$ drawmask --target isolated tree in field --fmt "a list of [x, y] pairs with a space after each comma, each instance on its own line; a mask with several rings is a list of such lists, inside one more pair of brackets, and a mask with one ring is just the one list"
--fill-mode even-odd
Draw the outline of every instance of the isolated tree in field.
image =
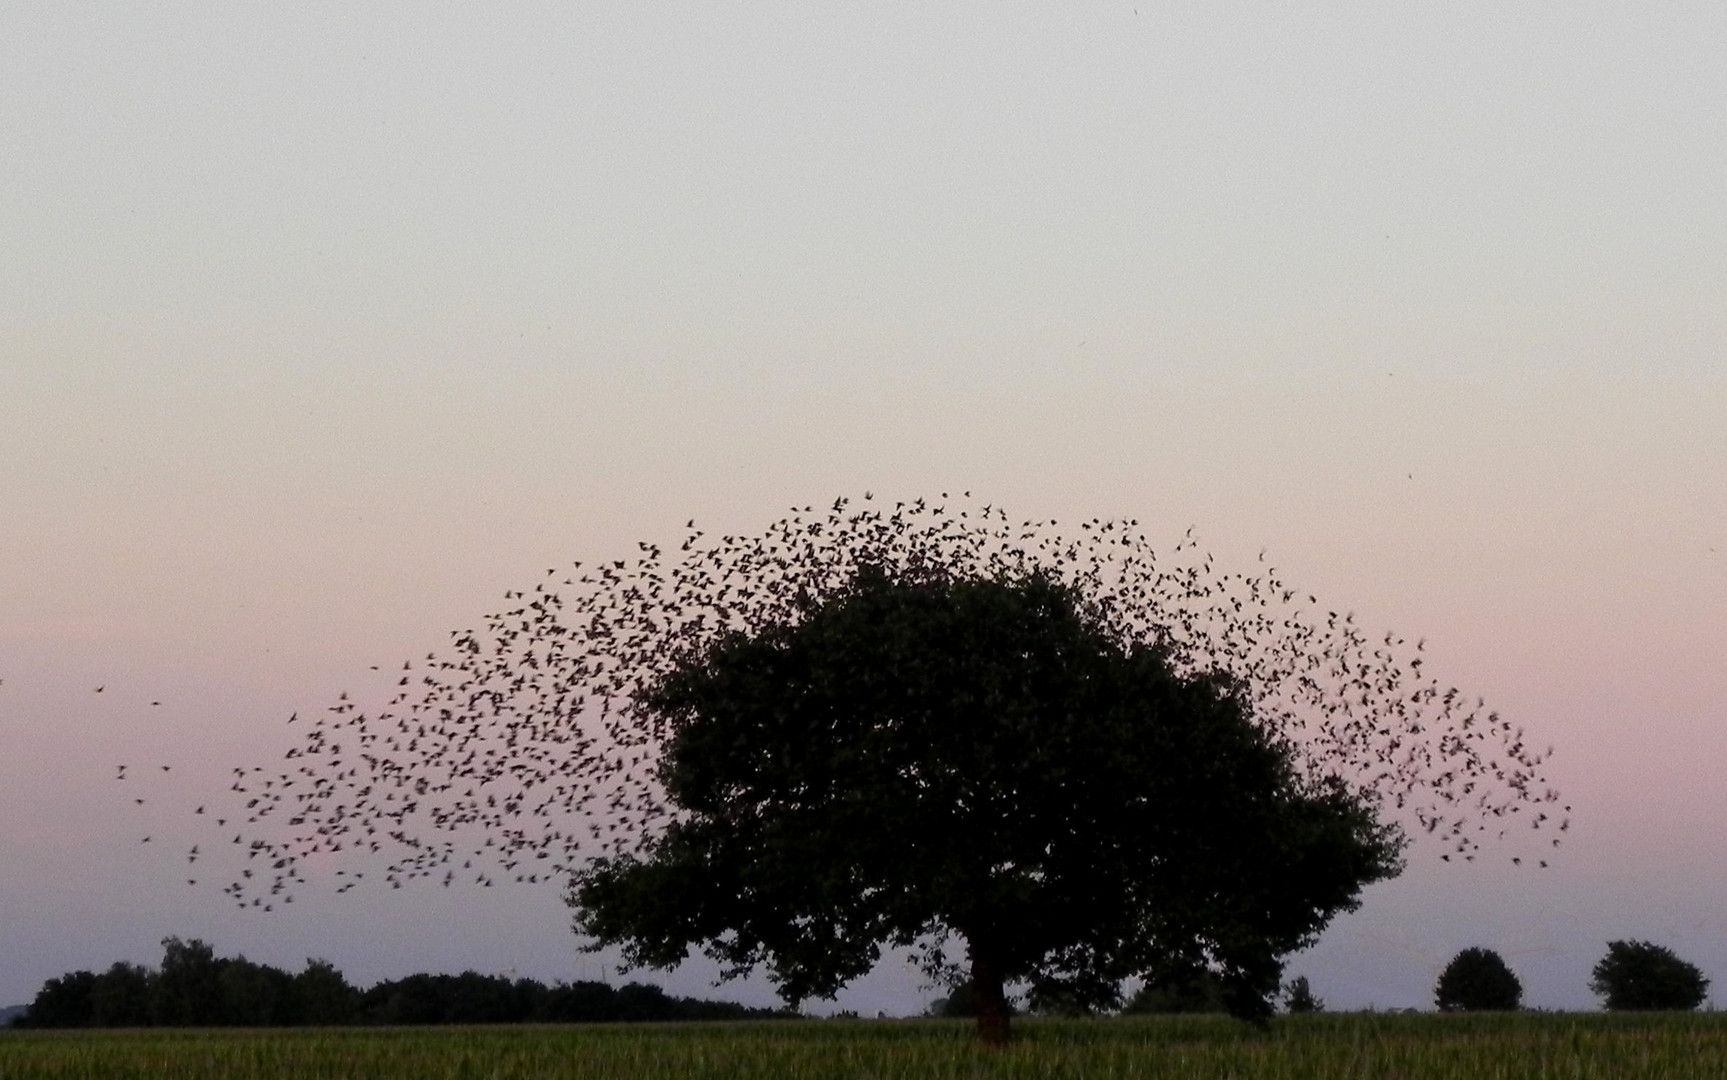
[[1603, 999], [1607, 1010], [1695, 1010], [1704, 1001], [1710, 982], [1697, 967], [1679, 958], [1669, 949], [1646, 941], [1610, 941], [1607, 954], [1593, 967], [1590, 989]]
[[[963, 502], [880, 505], [866, 500], [798, 511], [759, 534], [711, 538], [693, 529], [675, 552], [644, 543], [636, 556], [549, 575], [478, 629], [456, 633], [451, 651], [387, 672], [395, 694], [342, 696], [324, 716], [300, 718], [305, 735], [282, 770], [238, 769], [233, 781], [248, 844], [220, 847], [246, 856], [228, 891], [243, 906], [270, 907], [301, 885], [304, 860], [334, 856], [341, 880], [491, 884], [501, 878], [560, 884], [627, 854], [650, 864], [675, 823], [700, 824], [669, 792], [669, 752], [681, 736], [663, 691], [731, 640], [758, 641], [789, 632], [851, 593], [866, 567], [893, 583], [1017, 583], [1037, 577], [1065, 588], [1073, 609], [1115, 653], [1166, 666], [1170, 686], [1211, 692], [1274, 748], [1304, 797], [1342, 790], [1381, 822], [1444, 845], [1446, 858], [1474, 859], [1483, 840], [1513, 831], [1546, 847], [1564, 826], [1555, 793], [1541, 784], [1538, 753], [1511, 724], [1423, 673], [1425, 654], [1394, 635], [1368, 636], [1352, 620], [1283, 584], [1271, 567], [1224, 574], [1186, 539], [1161, 556], [1134, 523], [1093, 520], [1065, 532], [1053, 522], [1014, 523], [998, 510]], [[391, 856], [380, 874], [366, 862], [375, 852]]]
[[1308, 978], [1304, 975], [1295, 978], [1284, 986], [1284, 1007], [1289, 1014], [1304, 1014], [1324, 1011], [1324, 1001], [1313, 994]]
[[1522, 983], [1496, 951], [1473, 946], [1462, 950], [1450, 961], [1437, 980], [1435, 995], [1436, 1007], [1443, 1012], [1472, 1011], [1512, 1011], [1521, 1007]]
[[875, 965], [883, 945], [925, 945], [926, 967], [935, 972], [950, 934], [963, 942], [982, 1033], [993, 1042], [1006, 1038], [1008, 983], [1096, 1007], [1113, 1006], [1127, 977], [1173, 964], [1217, 970], [1222, 1002], [1236, 1016], [1268, 1016], [1285, 953], [1309, 943], [1335, 912], [1353, 907], [1361, 885], [1395, 873], [1400, 840], [1339, 782], [1304, 784], [1290, 753], [1254, 724], [1245, 694], [1224, 676], [1177, 676], [1160, 648], [1119, 643], [1070, 588], [1038, 574], [1015, 580], [893, 579], [867, 568], [848, 589], [793, 620], [724, 636], [641, 695], [669, 732], [660, 778], [678, 817], [644, 854], [601, 858], [578, 873], [571, 895], [579, 931], [598, 945], [621, 945], [630, 964], [670, 968], [698, 947], [733, 971], [765, 966], [788, 1001], [830, 996]]

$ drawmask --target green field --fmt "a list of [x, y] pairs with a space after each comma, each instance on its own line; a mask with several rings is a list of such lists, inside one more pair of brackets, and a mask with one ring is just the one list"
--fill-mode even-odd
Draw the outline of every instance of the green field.
[[406, 1080], [538, 1078], [681, 1080], [688, 1078], [1076, 1078], [1155, 1077], [1188, 1080], [1340, 1080], [1481, 1080], [1485, 1078], [1597, 1078], [1613, 1080], [1727, 1077], [1727, 1014], [1530, 1014], [1497, 1015], [1325, 1015], [1280, 1019], [1268, 1034], [1214, 1017], [1155, 1017], [1086, 1021], [1032, 1020], [1017, 1024], [1015, 1043], [1002, 1052], [980, 1048], [966, 1022], [821, 1020], [714, 1024], [244, 1030], [0, 1031], [0, 1076], [8, 1080], [101, 1077], [177, 1080], [181, 1078], [402, 1078]]

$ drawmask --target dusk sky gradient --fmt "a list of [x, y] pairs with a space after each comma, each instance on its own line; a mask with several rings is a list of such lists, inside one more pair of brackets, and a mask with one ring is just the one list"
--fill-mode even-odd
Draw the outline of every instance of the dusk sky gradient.
[[[1557, 748], [1549, 769], [1576, 822], [1549, 870], [1510, 867], [1508, 848], [1461, 867], [1427, 846], [1289, 967], [1333, 1006], [1429, 1006], [1437, 970], [1462, 946], [1496, 947], [1523, 976], [1530, 1005], [1589, 1009], [1588, 971], [1612, 937], [1665, 943], [1727, 989], [1727, 14], [1720, 4], [1567, 4], [751, 3], [74, 5], [0, 1], [0, 1005], [27, 1002], [44, 978], [125, 959], [154, 963], [170, 933], [293, 969], [322, 956], [362, 984], [425, 969], [600, 978], [607, 959], [579, 954], [556, 887], [311, 891], [272, 915], [238, 912], [184, 862], [236, 766], [274, 765], [294, 740], [287, 716], [387, 693], [379, 672], [438, 648], [554, 567], [678, 541], [689, 517], [711, 533], [756, 533], [790, 507], [873, 491], [889, 500], [969, 490], [1020, 519], [1132, 517], [1168, 546], [1190, 528], [1227, 568], [1258, 558], [1368, 628], [1426, 638], [1429, 667]], [[891, 959], [839, 1004], [907, 1014], [937, 995]], [[710, 989], [711, 967], [695, 964], [661, 980], [676, 992], [770, 1001], [765, 981]]]

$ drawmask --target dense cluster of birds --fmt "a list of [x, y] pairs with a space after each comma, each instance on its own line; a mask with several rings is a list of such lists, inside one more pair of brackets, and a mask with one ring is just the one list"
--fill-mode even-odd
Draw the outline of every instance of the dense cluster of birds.
[[1350, 613], [1339, 614], [1283, 583], [1263, 558], [1253, 572], [1220, 572], [1189, 534], [1160, 558], [1134, 521], [1089, 520], [1065, 532], [1056, 521], [1020, 522], [967, 498], [880, 504], [871, 496], [796, 510], [758, 535], [709, 537], [694, 525], [675, 552], [643, 542], [633, 557], [549, 572], [534, 588], [505, 594], [513, 606], [452, 637], [448, 653], [402, 664], [387, 702], [369, 710], [345, 693], [316, 718], [291, 717], [304, 733], [278, 768], [236, 768], [228, 795], [240, 805], [231, 841], [247, 858], [226, 890], [239, 905], [268, 908], [291, 899], [311, 863], [335, 865], [339, 892], [361, 884], [366, 864], [391, 888], [415, 879], [489, 886], [503, 880], [561, 883], [588, 858], [646, 850], [676, 813], [659, 783], [658, 762], [669, 733], [662, 718], [639, 704], [639, 691], [701, 653], [722, 634], [797, 620], [847, 587], [866, 566], [906, 579], [1051, 574], [1073, 586], [1092, 615], [1124, 643], [1162, 646], [1180, 670], [1228, 671], [1250, 697], [1258, 723], [1293, 749], [1309, 779], [1340, 775], [1404, 830], [1439, 837], [1449, 858], [1475, 859], [1482, 840], [1527, 821], [1544, 850], [1570, 825], [1557, 793], [1540, 778], [1543, 759], [1516, 725], [1423, 673], [1425, 643], [1363, 633]]

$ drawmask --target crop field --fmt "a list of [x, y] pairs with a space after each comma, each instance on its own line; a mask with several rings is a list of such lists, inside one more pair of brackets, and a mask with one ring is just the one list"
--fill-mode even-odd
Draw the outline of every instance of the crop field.
[[894, 1078], [1155, 1078], [1255, 1080], [1457, 1080], [1569, 1078], [1690, 1080], [1727, 1076], [1727, 1014], [1528, 1014], [1498, 1015], [1323, 1015], [1280, 1019], [1269, 1032], [1258, 1032], [1220, 1017], [1149, 1017], [1097, 1021], [1027, 1020], [1016, 1025], [1016, 1042], [1000, 1052], [978, 1046], [966, 1022], [826, 1020], [662, 1025], [0, 1032], [0, 1076], [8, 1080], [115, 1077], [160, 1080], [279, 1078], [412, 1078], [416, 1080], [571, 1078], [618, 1080]]

